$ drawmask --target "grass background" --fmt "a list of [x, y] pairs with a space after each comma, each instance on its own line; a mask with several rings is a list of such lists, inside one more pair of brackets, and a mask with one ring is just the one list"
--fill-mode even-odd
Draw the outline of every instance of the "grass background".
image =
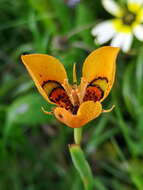
[[[52, 116], [44, 115], [41, 110], [41, 105], [50, 110], [51, 108], [39, 94], [22, 63], [21, 65], [20, 55], [24, 53], [48, 53], [60, 59], [66, 68], [71, 81], [73, 63], [76, 62], [78, 70], [78, 77], [81, 76], [82, 63], [88, 54], [93, 50], [100, 46], [94, 43], [94, 39], [91, 35], [91, 28], [97, 23], [112, 17], [103, 8], [100, 1], [92, 0], [90, 1], [82, 0], [71, 9], [64, 0], [0, 0], [0, 190], [68, 190], [83, 190], [82, 183], [72, 164], [68, 150], [68, 144], [73, 143], [73, 130], [60, 123]], [[94, 177], [95, 189], [100, 190], [143, 190], [143, 44], [134, 38], [133, 48], [127, 55], [121, 52], [117, 62], [117, 73], [114, 87], [108, 98], [104, 102], [104, 108], [108, 108], [115, 103], [116, 107], [111, 113], [103, 114], [97, 119], [84, 126], [83, 147], [93, 171]], [[119, 0], [120, 5], [126, 2]]]

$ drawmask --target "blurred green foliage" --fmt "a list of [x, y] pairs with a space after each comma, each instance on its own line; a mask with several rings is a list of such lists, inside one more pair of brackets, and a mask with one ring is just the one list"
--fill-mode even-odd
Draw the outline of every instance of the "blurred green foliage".
[[[52, 116], [45, 115], [41, 110], [42, 105], [47, 111], [52, 108], [38, 93], [20, 60], [20, 55], [24, 53], [48, 53], [60, 59], [67, 69], [70, 80], [71, 82], [73, 62], [77, 62], [78, 77], [81, 76], [82, 63], [90, 51], [95, 49], [100, 46], [94, 43], [94, 39], [91, 35], [91, 29], [97, 22], [110, 16], [103, 8], [100, 2], [94, 0], [90, 1], [82, 0], [73, 7], [68, 7], [64, 0], [15, 0], [11, 1], [5, 0], [0, 0], [0, 42], [1, 46], [0, 51], [0, 190], [56, 190], [83, 190], [82, 183], [70, 160], [68, 149], [68, 144], [73, 143], [73, 130], [60, 123]], [[116, 107], [112, 113], [104, 114], [84, 127], [83, 146], [94, 175], [94, 183], [95, 189], [102, 190], [143, 190], [143, 45], [135, 39], [132, 51], [128, 54], [120, 53], [117, 63], [117, 72], [116, 81], [112, 92], [105, 102], [105, 109], [115, 103]], [[120, 0], [119, 2], [125, 3]]]

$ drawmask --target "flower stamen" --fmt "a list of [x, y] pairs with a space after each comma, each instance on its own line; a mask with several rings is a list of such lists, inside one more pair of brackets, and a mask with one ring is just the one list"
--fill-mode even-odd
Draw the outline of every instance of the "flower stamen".
[[115, 107], [115, 105], [112, 105], [112, 107], [106, 110], [105, 111], [103, 108], [102, 113], [107, 113], [112, 111]]
[[72, 93], [72, 87], [69, 85], [68, 80], [69, 79], [64, 79], [64, 81], [62, 85], [66, 92], [69, 97], [70, 100], [73, 105], [74, 105], [74, 101], [71, 91]]
[[129, 25], [129, 26], [133, 24], [133, 23], [136, 19], [136, 14], [132, 12], [127, 10], [127, 12], [125, 12], [122, 18], [122, 20], [123, 24], [128, 25]]
[[45, 110], [42, 106], [41, 108], [42, 110], [45, 114], [51, 115], [55, 112], [51, 111], [50, 112]]
[[78, 95], [80, 104], [83, 102], [83, 99], [85, 95], [86, 89], [89, 83], [88, 82], [83, 76], [81, 79], [81, 83], [79, 89], [77, 90], [81, 92], [76, 94]]

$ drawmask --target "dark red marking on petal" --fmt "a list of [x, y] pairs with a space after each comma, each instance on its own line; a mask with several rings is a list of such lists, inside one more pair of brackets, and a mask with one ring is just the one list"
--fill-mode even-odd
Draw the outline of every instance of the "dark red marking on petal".
[[95, 102], [98, 101], [103, 98], [104, 94], [104, 90], [97, 84], [96, 85], [96, 81], [101, 80], [106, 81], [106, 83], [108, 83], [108, 79], [105, 77], [100, 77], [96, 78], [93, 80], [92, 81], [87, 87], [85, 95], [83, 99], [83, 101], [90, 101], [90, 100]]
[[104, 94], [102, 90], [99, 86], [95, 85], [91, 85], [93, 86], [88, 86], [86, 90], [85, 97], [84, 95], [83, 101], [90, 101], [90, 100], [95, 102], [100, 100], [101, 98], [102, 100], [103, 94]]
[[68, 110], [72, 110], [73, 108], [73, 106], [67, 94], [63, 88], [61, 87], [57, 87], [53, 89], [49, 95], [49, 99], [53, 102], [60, 106], [61, 107], [62, 107]]

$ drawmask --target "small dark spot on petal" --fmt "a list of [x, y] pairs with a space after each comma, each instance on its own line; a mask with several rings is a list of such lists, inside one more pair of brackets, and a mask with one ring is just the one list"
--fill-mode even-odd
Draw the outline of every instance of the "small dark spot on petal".
[[60, 113], [58, 116], [62, 119], [63, 117]]

